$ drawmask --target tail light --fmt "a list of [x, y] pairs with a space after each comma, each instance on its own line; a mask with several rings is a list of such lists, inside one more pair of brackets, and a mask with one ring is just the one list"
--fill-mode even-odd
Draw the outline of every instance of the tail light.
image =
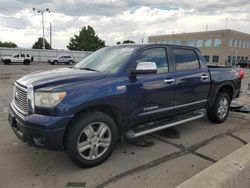
[[243, 79], [245, 75], [244, 71], [242, 70], [241, 69], [239, 73], [240, 79]]

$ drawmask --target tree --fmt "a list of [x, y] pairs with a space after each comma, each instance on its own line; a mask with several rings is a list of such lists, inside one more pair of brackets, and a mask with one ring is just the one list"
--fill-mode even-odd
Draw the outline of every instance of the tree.
[[[33, 44], [35, 45], [32, 46], [33, 49], [43, 49], [43, 38], [41, 37], [37, 39], [39, 40]], [[45, 41], [45, 49], [51, 49], [51, 48], [50, 44], [46, 41], [46, 38]]]
[[[122, 44], [135, 43], [135, 42], [130, 40], [126, 40], [122, 42]], [[117, 41], [117, 45], [121, 44], [120, 40], [118, 43]]]
[[70, 40], [69, 45], [66, 47], [70, 50], [80, 50], [91, 51], [95, 51], [103, 47], [105, 47], [105, 41], [101, 40], [95, 32], [93, 28], [94, 27], [92, 27], [88, 25], [86, 28], [85, 26], [79, 31], [79, 35], [74, 35], [74, 37], [71, 37]]
[[15, 43], [11, 42], [1, 42], [0, 40], [0, 47], [5, 47], [12, 48], [16, 48], [17, 46]]

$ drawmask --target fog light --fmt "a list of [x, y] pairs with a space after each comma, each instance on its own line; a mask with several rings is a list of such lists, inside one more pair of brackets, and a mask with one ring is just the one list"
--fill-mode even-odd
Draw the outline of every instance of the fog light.
[[38, 136], [40, 137], [35, 137], [33, 138], [35, 145], [40, 146], [45, 146], [46, 142], [46, 139], [44, 137]]

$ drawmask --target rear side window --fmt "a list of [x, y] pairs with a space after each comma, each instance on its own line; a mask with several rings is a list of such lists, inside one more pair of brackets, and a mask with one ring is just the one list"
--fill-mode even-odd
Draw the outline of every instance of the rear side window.
[[25, 54], [21, 54], [21, 57], [24, 58], [25, 56]]
[[26, 57], [30, 57], [30, 55], [28, 54], [26, 54]]
[[186, 49], [173, 49], [173, 55], [175, 63], [176, 69], [176, 71], [181, 71], [190, 70], [199, 69], [200, 67], [200, 65], [198, 59], [194, 50]]
[[161, 73], [168, 72], [168, 65], [166, 52], [164, 48], [152, 48], [154, 49], [149, 49], [142, 52], [139, 56], [136, 61], [137, 65], [140, 62], [155, 62], [157, 67], [157, 73]]

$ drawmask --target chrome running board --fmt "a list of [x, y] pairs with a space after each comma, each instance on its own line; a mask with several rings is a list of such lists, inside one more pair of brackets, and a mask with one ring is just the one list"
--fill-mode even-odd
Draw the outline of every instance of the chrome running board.
[[194, 114], [190, 117], [185, 118], [185, 119], [173, 122], [173, 121], [167, 124], [163, 124], [158, 126], [150, 127], [146, 129], [134, 131], [135, 130], [131, 130], [126, 133], [127, 138], [135, 138], [151, 133], [161, 130], [171, 127], [188, 122], [202, 118], [206, 115], [205, 114], [201, 112], [197, 112], [199, 113]]

